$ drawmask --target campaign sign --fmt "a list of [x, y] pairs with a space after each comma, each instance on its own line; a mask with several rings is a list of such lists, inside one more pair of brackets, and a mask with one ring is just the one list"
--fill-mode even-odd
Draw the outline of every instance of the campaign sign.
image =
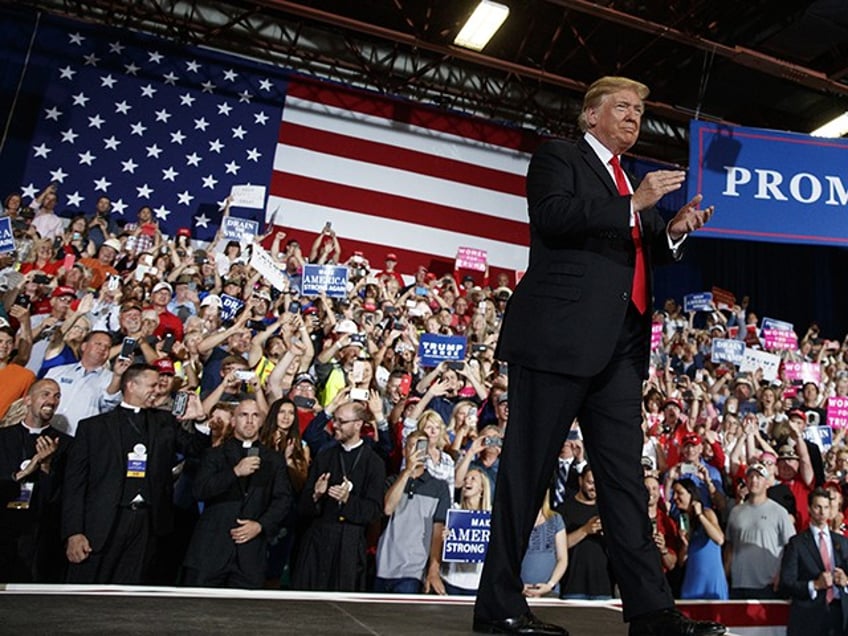
[[828, 425], [833, 428], [841, 429], [848, 428], [848, 397], [841, 397], [835, 396], [829, 398], [827, 404], [827, 411], [826, 416]]
[[805, 439], [819, 446], [819, 447], [822, 452], [826, 452], [833, 444], [833, 434], [830, 426], [822, 425], [817, 426], [807, 426], [804, 430], [803, 434]]
[[222, 303], [220, 315], [222, 320], [227, 321], [232, 321], [244, 305], [244, 301], [226, 294], [221, 294], [220, 296]]
[[761, 324], [761, 330], [770, 329], [784, 331], [794, 331], [794, 325], [788, 322], [766, 317], [763, 317]]
[[222, 231], [223, 237], [229, 240], [236, 240], [242, 243], [248, 243], [252, 242], [259, 232], [259, 224], [256, 220], [239, 218], [237, 217], [227, 216], [222, 218]]
[[713, 300], [718, 309], [732, 309], [736, 304], [736, 299], [734, 294], [729, 291], [713, 285], [711, 292], [713, 296]]
[[741, 365], [743, 359], [745, 354], [746, 346], [743, 341], [732, 339], [719, 339], [717, 338], [712, 340], [711, 359], [713, 363], [727, 362], [736, 365]]
[[323, 290], [328, 297], [343, 298], [347, 296], [348, 271], [347, 266], [306, 264], [303, 268], [301, 287], [301, 294], [305, 296], [318, 296]]
[[821, 366], [819, 363], [805, 362], [784, 362], [784, 373], [786, 378], [789, 382], [801, 384], [807, 382], [812, 382], [819, 383], [821, 380]]
[[262, 276], [277, 290], [283, 292], [287, 291], [289, 286], [288, 278], [281, 268], [280, 264], [272, 257], [270, 253], [257, 243], [253, 243], [251, 253], [250, 266], [254, 268]]
[[762, 369], [764, 379], [768, 381], [773, 381], [777, 379], [778, 372], [781, 360], [779, 356], [755, 349], [746, 348], [740, 368], [740, 372], [754, 372], [758, 369]]
[[421, 366], [426, 367], [434, 367], [444, 360], [453, 361], [461, 361], [465, 359], [467, 342], [466, 337], [425, 333], [420, 336], [418, 353]]
[[761, 331], [765, 349], [770, 351], [789, 350], [793, 351], [798, 349], [798, 341], [797, 336], [793, 331], [789, 331], [778, 329], [768, 328]]
[[455, 262], [455, 266], [456, 270], [465, 269], [476, 271], [485, 272], [487, 267], [487, 250], [465, 247], [458, 247]]
[[815, 138], [806, 134], [790, 133], [693, 120], [690, 124], [690, 174], [687, 180], [689, 199], [700, 193], [705, 201], [715, 205], [715, 212], [708, 224], [698, 232], [698, 236], [801, 244], [848, 245], [848, 176], [843, 168], [848, 160], [848, 139]]
[[265, 205], [265, 199], [266, 187], [263, 185], [234, 185], [231, 189], [231, 200], [230, 205], [234, 207], [241, 207], [255, 209], [263, 209]]
[[652, 323], [651, 334], [651, 352], [656, 351], [660, 347], [662, 343], [663, 333], [663, 323]]
[[11, 226], [11, 217], [0, 218], [0, 253], [12, 252], [16, 250], [16, 246], [13, 233]]
[[490, 529], [490, 511], [453, 509], [448, 509], [446, 519], [447, 538], [443, 542], [442, 562], [483, 562], [488, 548]]
[[712, 311], [713, 295], [711, 292], [703, 292], [699, 293], [689, 294], [684, 297], [684, 312], [697, 311]]

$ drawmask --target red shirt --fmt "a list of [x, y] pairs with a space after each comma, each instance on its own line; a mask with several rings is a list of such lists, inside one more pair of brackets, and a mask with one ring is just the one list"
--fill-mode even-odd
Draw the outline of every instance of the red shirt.
[[[176, 341], [182, 341], [184, 333], [183, 324], [177, 316], [166, 310], [162, 310], [159, 314], [159, 324], [153, 335], [163, 339], [168, 332], [173, 334]], [[157, 309], [154, 307], [149, 307], [146, 309]]]

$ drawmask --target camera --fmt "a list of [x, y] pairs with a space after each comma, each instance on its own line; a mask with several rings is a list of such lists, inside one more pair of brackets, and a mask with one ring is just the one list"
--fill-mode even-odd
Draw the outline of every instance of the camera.
[[488, 447], [502, 447], [502, 438], [495, 436], [489, 436], [485, 438], [484, 445]]
[[128, 338], [124, 338], [119, 355], [119, 358], [126, 359], [128, 360], [133, 358], [137, 342], [134, 338]]
[[249, 370], [238, 370], [234, 371], [236, 379], [240, 381], [245, 382], [251, 380], [255, 375], [253, 371]]
[[416, 442], [415, 447], [415, 453], [426, 453], [428, 448], [429, 443], [427, 439], [423, 438], [419, 438]]
[[358, 401], [368, 401], [369, 397], [369, 394], [367, 389], [352, 388], [350, 391], [350, 396], [351, 400]]
[[184, 415], [187, 409], [189, 394], [184, 391], [179, 391], [174, 398], [172, 408], [172, 414], [177, 417]]

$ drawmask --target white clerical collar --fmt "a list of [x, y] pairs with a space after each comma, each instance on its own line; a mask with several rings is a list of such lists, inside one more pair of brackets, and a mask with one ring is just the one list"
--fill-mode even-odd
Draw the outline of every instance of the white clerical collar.
[[124, 401], [122, 401], [120, 405], [123, 408], [134, 411], [135, 413], [139, 413], [141, 409], [141, 407], [134, 405], [132, 405]]
[[353, 450], [357, 448], [365, 442], [360, 438], [357, 443], [353, 444], [349, 446], [344, 444], [342, 444], [342, 448], [346, 451], [348, 452]]
[[30, 434], [37, 435], [42, 433], [51, 427], [48, 425], [38, 428], [28, 426], [25, 421], [21, 421], [21, 425], [28, 430]]

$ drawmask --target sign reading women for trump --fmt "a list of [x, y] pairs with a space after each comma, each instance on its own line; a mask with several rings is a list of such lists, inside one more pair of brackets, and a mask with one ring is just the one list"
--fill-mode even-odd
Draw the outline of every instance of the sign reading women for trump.
[[690, 125], [690, 172], [688, 180], [689, 198], [701, 192], [705, 205], [716, 205], [716, 210], [709, 224], [699, 231], [698, 236], [790, 243], [832, 245], [848, 245], [848, 174], [844, 167], [848, 162], [848, 140], [815, 138], [807, 135], [692, 121]]
[[420, 337], [418, 354], [420, 359], [420, 364], [425, 367], [434, 367], [444, 360], [453, 361], [462, 361], [465, 357], [467, 342], [465, 336], [452, 336], [437, 334], [429, 334], [425, 333]]

